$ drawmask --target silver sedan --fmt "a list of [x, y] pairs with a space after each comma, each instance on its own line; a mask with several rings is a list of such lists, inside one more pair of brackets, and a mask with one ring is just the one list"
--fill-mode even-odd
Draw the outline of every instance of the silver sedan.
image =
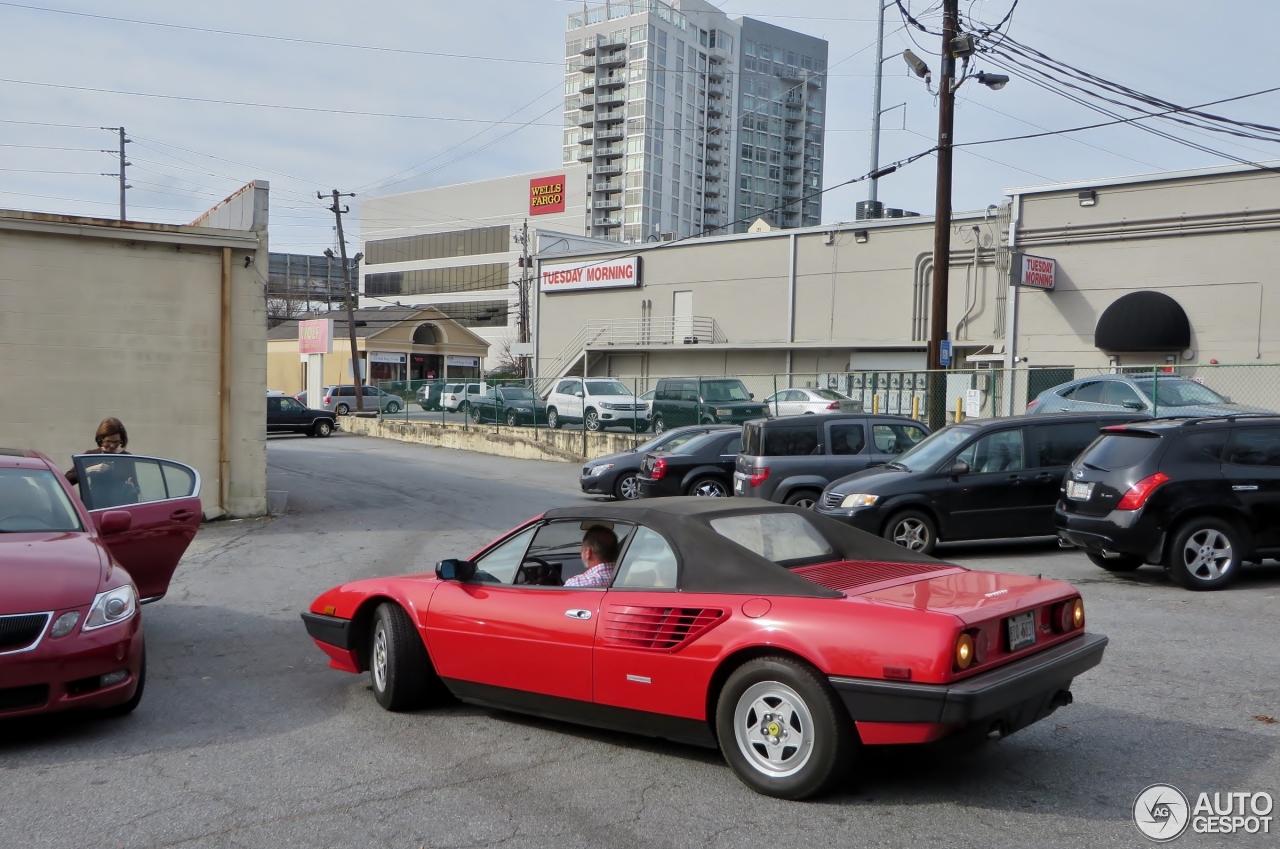
[[774, 393], [765, 399], [769, 414], [774, 417], [807, 414], [824, 414], [837, 412], [850, 413], [859, 413], [863, 411], [862, 402], [827, 388], [788, 388]]
[[1265, 409], [1236, 403], [1198, 382], [1172, 374], [1166, 375], [1145, 372], [1137, 374], [1100, 374], [1064, 383], [1040, 393], [1028, 406], [1027, 414], [1066, 412], [1129, 411], [1163, 417], [1182, 416], [1217, 416], [1275, 412]]

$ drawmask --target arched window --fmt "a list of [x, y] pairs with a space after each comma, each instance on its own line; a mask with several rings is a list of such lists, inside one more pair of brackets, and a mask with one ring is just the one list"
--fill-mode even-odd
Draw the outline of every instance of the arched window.
[[441, 335], [439, 330], [434, 324], [421, 324], [415, 330], [413, 336], [413, 343], [423, 345], [435, 345], [440, 343], [441, 339]]

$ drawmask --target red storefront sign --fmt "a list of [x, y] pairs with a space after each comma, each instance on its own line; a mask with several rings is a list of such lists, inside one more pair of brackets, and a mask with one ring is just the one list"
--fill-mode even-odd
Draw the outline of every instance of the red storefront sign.
[[635, 287], [640, 285], [640, 257], [627, 258], [554, 265], [545, 264], [541, 265], [540, 292], [547, 293], [588, 289]]
[[1020, 253], [1016, 253], [1012, 265], [1012, 271], [1015, 276], [1014, 282], [1018, 285], [1036, 288], [1049, 291], [1054, 290], [1056, 266], [1056, 261], [1049, 258], [1038, 257]]
[[332, 354], [332, 319], [310, 320], [300, 321], [298, 328], [298, 342], [300, 354]]
[[564, 174], [551, 177], [537, 178], [530, 180], [529, 215], [538, 215], [562, 212], [565, 210], [565, 193], [566, 179]]

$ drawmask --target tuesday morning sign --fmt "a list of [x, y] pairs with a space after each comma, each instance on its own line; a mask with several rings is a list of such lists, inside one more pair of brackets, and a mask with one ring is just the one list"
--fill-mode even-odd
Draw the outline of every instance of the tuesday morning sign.
[[540, 291], [546, 293], [592, 289], [636, 287], [640, 285], [640, 257], [563, 264], [543, 264], [541, 268]]

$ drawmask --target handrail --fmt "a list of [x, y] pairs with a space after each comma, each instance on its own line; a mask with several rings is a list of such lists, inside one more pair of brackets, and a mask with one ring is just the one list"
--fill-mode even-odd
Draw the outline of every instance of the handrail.
[[536, 380], [537, 391], [541, 394], [546, 392], [575, 365], [589, 348], [619, 345], [671, 345], [724, 343], [728, 340], [713, 316], [666, 317], [597, 319], [589, 320], [542, 372]]

